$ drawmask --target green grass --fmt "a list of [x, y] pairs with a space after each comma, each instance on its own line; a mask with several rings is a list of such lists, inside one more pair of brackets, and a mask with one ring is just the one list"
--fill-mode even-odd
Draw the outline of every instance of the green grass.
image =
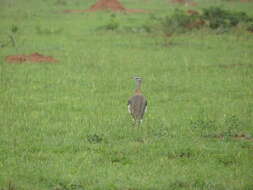
[[[13, 25], [18, 27], [15, 47], [10, 44], [0, 49], [0, 189], [66, 190], [102, 189], [115, 190], [160, 190], [173, 189], [248, 190], [253, 189], [253, 144], [252, 139], [234, 139], [235, 134], [243, 133], [253, 137], [253, 64], [253, 35], [239, 28], [220, 34], [205, 28], [201, 30], [173, 36], [169, 45], [160, 33], [132, 32], [125, 29], [139, 27], [148, 22], [150, 15], [141, 13], [129, 14], [115, 13], [120, 29], [113, 31], [100, 29], [111, 21], [111, 12], [78, 13], [63, 14], [64, 9], [85, 9], [97, 1], [84, 1], [80, 0], [66, 1], [66, 4], [56, 4], [57, 1], [15, 0], [1, 0], [0, 15], [0, 43], [5, 45], [9, 40], [10, 29]], [[132, 95], [134, 87], [133, 75], [143, 77], [143, 91], [148, 100], [148, 111], [140, 128], [134, 128], [126, 106], [128, 98]], [[163, 0], [151, 1], [121, 0], [127, 8], [151, 10], [153, 15], [160, 17], [171, 14], [175, 8], [187, 9], [187, 7], [169, 3]], [[28, 54], [34, 52], [52, 56], [59, 60], [57, 64], [43, 63], [8, 64], [4, 60], [5, 56], [16, 54]], [[199, 0], [196, 10], [213, 5], [237, 11], [243, 11], [252, 16], [253, 3]], [[45, 32], [39, 32], [38, 28]]]

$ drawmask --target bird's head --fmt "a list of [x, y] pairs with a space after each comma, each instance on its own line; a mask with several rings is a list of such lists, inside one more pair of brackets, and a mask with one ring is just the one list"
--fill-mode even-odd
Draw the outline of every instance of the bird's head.
[[137, 94], [141, 94], [141, 86], [142, 78], [140, 77], [134, 77], [134, 79], [136, 82], [136, 88], [135, 93]]
[[137, 81], [141, 81], [143, 79], [140, 77], [134, 77], [134, 80]]

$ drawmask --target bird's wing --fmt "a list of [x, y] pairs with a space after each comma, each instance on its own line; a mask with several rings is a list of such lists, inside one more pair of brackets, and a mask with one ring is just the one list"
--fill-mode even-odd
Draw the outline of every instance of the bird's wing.
[[128, 108], [128, 112], [131, 113], [131, 105], [129, 103]]
[[147, 111], [147, 100], [145, 100], [145, 109], [144, 109], [146, 113]]
[[131, 113], [131, 100], [129, 98], [128, 103], [128, 112]]

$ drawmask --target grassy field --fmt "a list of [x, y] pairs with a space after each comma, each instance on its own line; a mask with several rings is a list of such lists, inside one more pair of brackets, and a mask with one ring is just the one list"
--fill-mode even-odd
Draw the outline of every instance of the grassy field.
[[[165, 0], [120, 0], [126, 8], [150, 10], [150, 13], [112, 13], [108, 11], [84, 13], [62, 13], [66, 9], [88, 9], [96, 0], [0, 0], [0, 159], [0, 190], [164, 190], [176, 189], [199, 190], [253, 190], [253, 34], [238, 28], [221, 34], [206, 28], [172, 36], [170, 43], [161, 33], [141, 31], [139, 27], [149, 22], [151, 15], [161, 17], [172, 14], [175, 8], [200, 10], [210, 6], [219, 6], [229, 10], [242, 11], [253, 17], [253, 3], [242, 3], [237, 1], [207, 0], [196, 0], [199, 6], [191, 7], [169, 3]], [[148, 111], [140, 128], [133, 128], [130, 116], [127, 111], [127, 100], [133, 94], [134, 86], [133, 76], [143, 76], [143, 91], [148, 100]], [[7, 55], [28, 54], [35, 52], [52, 56], [60, 61], [56, 63], [37, 63], [9, 64], [4, 61]], [[119, 26], [117, 30], [107, 30], [102, 27], [111, 22], [112, 17], [117, 20]], [[17, 42], [8, 44], [12, 34]], [[10, 32], [13, 27], [17, 29], [17, 33]]]

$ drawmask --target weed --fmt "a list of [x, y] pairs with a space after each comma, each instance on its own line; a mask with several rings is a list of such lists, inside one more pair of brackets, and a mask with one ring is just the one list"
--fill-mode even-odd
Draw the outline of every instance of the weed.
[[198, 128], [199, 129], [207, 129], [214, 128], [216, 126], [216, 122], [213, 120], [205, 119], [207, 120], [201, 119], [200, 119], [193, 121], [192, 119], [190, 122], [191, 126], [196, 129]]
[[209, 183], [201, 179], [196, 179], [189, 182], [190, 181], [178, 180], [180, 179], [176, 180], [172, 183], [170, 185], [170, 189], [175, 189], [173, 190], [182, 189], [213, 189], [221, 190], [226, 189], [223, 185], [219, 184], [215, 184]]
[[159, 23], [160, 23], [162, 19], [159, 17], [158, 17], [153, 14], [151, 14], [146, 21], [140, 28], [144, 31], [148, 33], [155, 32], [155, 31], [159, 31]]
[[153, 134], [156, 138], [169, 137], [171, 133], [170, 132], [168, 128], [162, 127], [161, 128], [153, 130], [152, 132], [152, 136]]
[[18, 32], [18, 26], [16, 25], [12, 25], [11, 28], [11, 33], [14, 34]]
[[191, 185], [193, 187], [195, 188], [193, 189], [206, 189], [207, 185], [206, 182], [200, 179], [196, 179], [196, 181], [195, 179]]
[[67, 2], [64, 0], [56, 0], [55, 5], [59, 5], [63, 6], [67, 5]]
[[131, 26], [123, 27], [123, 31], [124, 30], [128, 32], [137, 33], [152, 33], [154, 31], [152, 25], [144, 24], [140, 26]]
[[19, 30], [18, 26], [16, 25], [12, 25], [10, 29], [10, 31], [8, 35], [8, 39], [4, 42], [2, 42], [4, 41], [0, 42], [0, 48], [2, 48], [6, 47], [10, 44], [14, 47], [16, 47], [17, 43], [16, 42], [16, 37], [17, 33]]
[[73, 183], [69, 184], [60, 183], [52, 190], [85, 190], [85, 188], [80, 184], [71, 184]]
[[195, 131], [199, 132], [201, 136], [205, 137], [207, 136], [211, 136], [213, 133], [217, 128], [217, 124], [215, 120], [205, 119], [199, 119], [195, 120], [190, 120], [190, 125]]
[[129, 164], [131, 163], [129, 159], [123, 154], [122, 153], [118, 153], [114, 155], [113, 154], [111, 158], [111, 162], [117, 164], [115, 163], [120, 163], [124, 165]]
[[172, 159], [183, 158], [190, 158], [194, 156], [195, 155], [194, 150], [193, 150], [190, 148], [183, 148], [185, 149], [175, 151], [173, 152], [169, 152], [167, 155], [168, 159]]
[[169, 189], [175, 190], [179, 189], [186, 188], [186, 189], [190, 187], [190, 184], [188, 182], [180, 180], [175, 180], [174, 182], [170, 184]]
[[223, 155], [224, 154], [220, 155], [216, 155], [216, 158], [219, 163], [225, 165], [223, 166], [228, 166], [236, 164], [236, 162], [237, 162], [235, 157], [232, 155], [227, 156], [229, 155]]
[[115, 14], [111, 14], [110, 17], [110, 19], [108, 23], [101, 28], [103, 28], [107, 30], [113, 30], [111, 31], [116, 30], [118, 29], [120, 25]]
[[103, 139], [103, 138], [96, 134], [92, 134], [94, 135], [88, 135], [87, 138], [88, 142], [93, 143], [101, 143]]
[[102, 159], [110, 162], [113, 164], [120, 164], [125, 165], [130, 164], [132, 163], [130, 159], [129, 159], [127, 154], [123, 151], [111, 150], [102, 150], [100, 153], [104, 154], [103, 155]]
[[46, 35], [59, 34], [63, 31], [63, 28], [52, 28], [54, 27], [48, 28], [41, 28], [41, 26], [36, 26], [36, 28], [35, 28], [37, 33], [42, 35]]
[[218, 125], [218, 123], [214, 120], [204, 119], [200, 119], [193, 121], [192, 119], [190, 122], [191, 127], [195, 130], [199, 132], [200, 132], [201, 136], [206, 137], [214, 137], [218, 138], [231, 137], [235, 137], [240, 136], [240, 130], [242, 130], [243, 124], [237, 116], [233, 115], [228, 115], [230, 116], [225, 116], [224, 122], [222, 124]]
[[0, 190], [17, 190], [16, 186], [12, 183], [14, 182], [9, 181], [7, 187], [5, 188], [1, 188]]
[[225, 119], [224, 123], [225, 127], [226, 130], [223, 133], [224, 136], [234, 136], [239, 133], [241, 126], [242, 128], [242, 123], [239, 118], [235, 115], [228, 115], [230, 116], [226, 116]]
[[253, 32], [253, 23], [251, 23], [248, 25], [246, 30], [250, 32]]
[[251, 182], [248, 182], [246, 185], [245, 183], [244, 190], [252, 190], [253, 188], [253, 183]]
[[105, 24], [105, 29], [108, 30], [115, 30], [119, 28], [119, 23], [114, 20], [110, 20], [112, 21], [106, 25]]

